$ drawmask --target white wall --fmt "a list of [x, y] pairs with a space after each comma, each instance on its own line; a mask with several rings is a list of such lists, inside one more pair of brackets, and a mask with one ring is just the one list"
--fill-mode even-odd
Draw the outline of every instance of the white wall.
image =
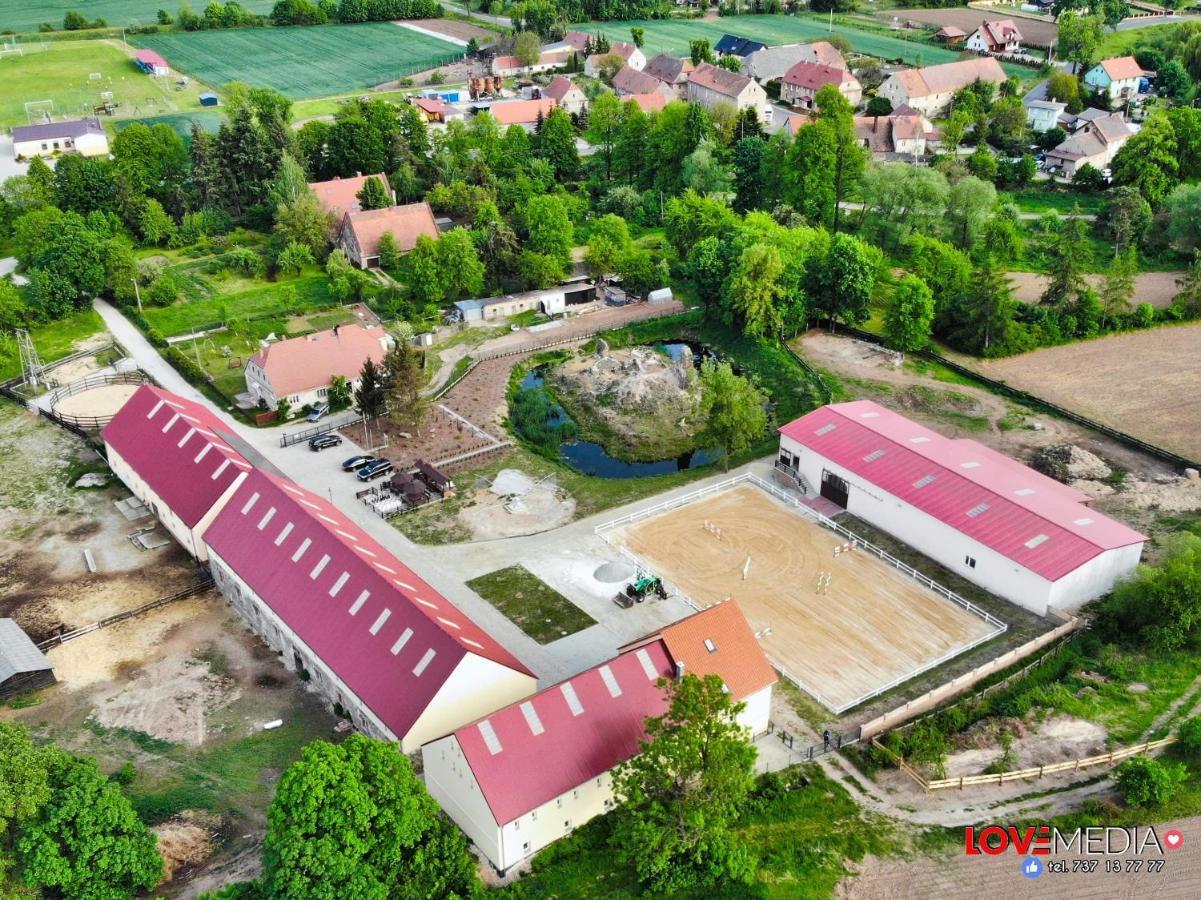
[[169, 507], [120, 454], [114, 447], [106, 444], [106, 454], [111, 470], [139, 500], [148, 507], [176, 541], [198, 560], [202, 562], [208, 558], [208, 548], [202, 539], [204, 532], [229, 500], [245, 477], [245, 471], [235, 478], [209, 510], [197, 523], [195, 527], [190, 527]]
[[745, 699], [746, 708], [738, 718], [738, 723], [749, 729], [753, 737], [766, 731], [769, 725], [772, 690], [772, 686], [768, 685]]
[[509, 668], [489, 659], [468, 653], [459, 663], [403, 739], [402, 748], [406, 753], [415, 752], [426, 742], [443, 736], [465, 724], [532, 695], [537, 690], [537, 680], [533, 677]]
[[423, 776], [427, 789], [436, 802], [488, 859], [494, 867], [505, 868], [501, 851], [501, 832], [470, 768], [454, 735], [450, 735], [421, 747]]
[[[888, 532], [963, 577], [987, 590], [1039, 615], [1045, 615], [1049, 607], [1072, 609], [1108, 590], [1116, 578], [1134, 569], [1142, 546], [1105, 552], [1070, 574], [1053, 583], [904, 501], [863, 480], [856, 475], [787, 437], [781, 436], [781, 447], [799, 457], [798, 468], [813, 490], [820, 492], [822, 471], [827, 470], [846, 480], [850, 486], [848, 509], [851, 513]], [[976, 561], [974, 568], [967, 564], [968, 556]]]

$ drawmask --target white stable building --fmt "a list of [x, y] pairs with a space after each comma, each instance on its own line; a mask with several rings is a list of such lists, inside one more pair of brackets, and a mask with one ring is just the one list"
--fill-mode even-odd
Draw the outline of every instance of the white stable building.
[[1137, 567], [1146, 537], [1089, 507], [1091, 497], [969, 439], [951, 439], [868, 400], [824, 406], [782, 427], [777, 467], [803, 479], [806, 488], [892, 535], [974, 583], [1042, 616], [1052, 609], [1070, 611], [1103, 594]]
[[708, 608], [623, 648], [616, 658], [468, 725], [422, 748], [424, 779], [431, 794], [499, 872], [503, 872], [615, 806], [610, 770], [637, 753], [646, 719], [666, 711], [666, 693], [659, 681], [688, 674], [720, 676], [733, 696], [747, 705], [738, 720], [750, 736], [767, 731], [774, 672], [735, 601]]
[[201, 562], [208, 558], [203, 538], [206, 530], [253, 467], [243, 452], [234, 447], [241, 442], [206, 407], [146, 383], [137, 390], [101, 432], [109, 466], [122, 483], [153, 513], [176, 541]]
[[278, 652], [288, 667], [307, 673], [310, 683], [331, 703], [339, 706], [360, 731], [374, 738], [398, 742], [406, 754], [470, 721], [535, 692], [537, 680], [512, 654], [328, 501], [284, 478], [256, 468], [244, 479], [206, 533], [210, 566], [217, 586], [252, 629]]

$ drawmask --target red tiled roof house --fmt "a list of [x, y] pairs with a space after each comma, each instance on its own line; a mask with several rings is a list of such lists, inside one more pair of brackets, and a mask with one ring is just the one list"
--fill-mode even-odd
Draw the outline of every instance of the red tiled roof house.
[[739, 720], [750, 736], [766, 731], [774, 673], [736, 602], [726, 602], [697, 613], [623, 648], [617, 657], [472, 723], [422, 747], [425, 781], [432, 795], [497, 869], [502, 872], [614, 806], [610, 770], [638, 752], [646, 718], [666, 711], [665, 691], [657, 682], [687, 673], [719, 675], [735, 699], [747, 704]]
[[248, 624], [279, 654], [286, 666], [308, 673], [309, 683], [332, 704], [338, 704], [359, 730], [377, 739], [397, 741], [406, 754], [478, 717], [533, 693], [537, 682], [521, 662], [327, 500], [257, 468], [244, 479], [206, 533], [210, 566], [219, 589]]
[[380, 239], [386, 231], [392, 234], [401, 253], [406, 253], [413, 249], [419, 236], [424, 235], [437, 239], [439, 234], [434, 215], [428, 204], [421, 202], [372, 210], [347, 211], [343, 217], [339, 233], [338, 244], [346, 253], [351, 262], [364, 269], [378, 264], [379, 256], [378, 248]]
[[206, 530], [253, 467], [237, 446], [241, 443], [218, 418], [204, 406], [146, 383], [139, 388], [101, 432], [109, 466], [122, 483], [151, 511], [180, 545], [200, 561], [207, 559], [207, 548], [203, 540]]
[[375, 178], [379, 180], [389, 195], [395, 202], [395, 193], [391, 189], [387, 177], [381, 174], [332, 179], [327, 181], [309, 183], [309, 187], [315, 194], [322, 208], [335, 217], [335, 221], [340, 223], [346, 213], [361, 211], [361, 204], [358, 197], [368, 179]]
[[966, 40], [965, 47], [968, 51], [1000, 55], [1017, 54], [1022, 52], [1021, 44], [1023, 36], [1011, 18], [1002, 20], [984, 21]]
[[793, 105], [806, 109], [814, 108], [817, 92], [826, 85], [833, 85], [847, 100], [853, 108], [859, 105], [862, 95], [862, 88], [860, 83], [850, 71], [844, 68], [803, 61], [792, 66], [785, 74], [781, 83], [781, 99]]
[[353, 389], [357, 388], [363, 365], [369, 359], [379, 365], [392, 343], [391, 337], [379, 327], [348, 324], [331, 329], [268, 344], [250, 358], [244, 372], [248, 392], [256, 403], [273, 410], [280, 400], [286, 398], [293, 409], [324, 402], [334, 376], [343, 376]]
[[869, 400], [826, 405], [782, 427], [778, 466], [801, 477], [809, 489], [894, 536], [963, 577], [1041, 616], [1053, 609], [1069, 611], [1110, 590], [1116, 581], [1132, 573], [1139, 561], [1145, 536], [1089, 507], [1090, 497], [972, 440], [948, 438]]
[[556, 75], [541, 91], [542, 97], [554, 100], [558, 107], [563, 109], [570, 114], [578, 114], [583, 111], [587, 104], [587, 96], [567, 77], [563, 75]]

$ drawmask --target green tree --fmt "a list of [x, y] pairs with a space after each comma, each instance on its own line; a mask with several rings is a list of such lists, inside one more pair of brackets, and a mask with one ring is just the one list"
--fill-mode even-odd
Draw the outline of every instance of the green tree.
[[354, 401], [356, 409], [365, 417], [372, 420], [383, 414], [387, 408], [387, 396], [384, 385], [384, 374], [372, 359], [368, 358], [364, 362], [359, 378], [359, 382], [354, 391]]
[[[1201, 176], [1201, 109], [1185, 106], [1177, 106], [1167, 110], [1167, 116], [1176, 139], [1178, 167], [1177, 175], [1183, 180], [1195, 179]], [[1198, 50], [1201, 51], [1200, 41]]]
[[290, 154], [285, 153], [282, 157], [277, 172], [270, 182], [267, 191], [267, 203], [273, 211], [282, 206], [288, 206], [311, 192], [308, 186], [308, 177], [303, 166]]
[[592, 225], [587, 245], [584, 261], [590, 277], [603, 281], [616, 271], [619, 261], [630, 250], [631, 240], [626, 222], [617, 215], [608, 214], [596, 220]]
[[276, 210], [276, 223], [274, 229], [275, 243], [284, 245], [297, 244], [306, 248], [314, 259], [323, 257], [330, 247], [335, 226], [334, 216], [323, 207], [312, 191], [307, 191], [290, 204], [281, 206]]
[[1194, 318], [1201, 316], [1201, 252], [1195, 256], [1194, 261], [1177, 281], [1177, 285], [1180, 290], [1172, 301], [1173, 308], [1179, 310], [1185, 317]]
[[536, 65], [540, 59], [541, 47], [538, 35], [532, 32], [521, 32], [516, 36], [513, 53], [521, 67], [528, 67]]
[[726, 286], [724, 307], [727, 312], [727, 324], [738, 324], [745, 334], [752, 336], [775, 335], [781, 332], [783, 323], [780, 302], [785, 292], [781, 282], [785, 267], [779, 251], [774, 245], [754, 244], [743, 250]]
[[956, 109], [952, 113], [942, 126], [942, 145], [953, 157], [957, 155], [959, 148], [962, 144], [967, 131], [972, 126], [972, 118], [966, 111]]
[[1048, 99], [1064, 103], [1068, 112], [1076, 114], [1082, 111], [1084, 107], [1080, 91], [1080, 82], [1076, 76], [1065, 71], [1057, 70], [1050, 75], [1047, 83], [1046, 92]]
[[235, 218], [241, 218], [252, 208], [264, 202], [270, 182], [279, 167], [280, 151], [267, 131], [255, 118], [250, 107], [244, 107], [222, 126], [215, 140], [216, 194], [224, 208]]
[[158, 201], [152, 198], [147, 198], [142, 205], [138, 218], [138, 229], [145, 243], [157, 246], [161, 246], [167, 243], [174, 236], [176, 231], [174, 222]]
[[1166, 62], [1156, 73], [1156, 87], [1161, 94], [1179, 102], [1183, 101], [1187, 96], [1192, 88], [1192, 80], [1184, 67], [1179, 60], [1173, 59]]
[[911, 352], [922, 349], [929, 343], [935, 312], [934, 298], [930, 288], [916, 276], [908, 275], [899, 282], [885, 310], [883, 331], [890, 347], [905, 352]]
[[1147, 118], [1139, 132], [1129, 138], [1113, 159], [1112, 167], [1114, 183], [1131, 185], [1137, 188], [1152, 206], [1158, 206], [1177, 183], [1179, 170], [1178, 147], [1174, 130], [1170, 121], [1164, 111], [1156, 111]]
[[[386, 272], [394, 272], [399, 268], [403, 257], [394, 235], [391, 231], [385, 231], [381, 236], [377, 245], [378, 264]], [[423, 244], [423, 253], [431, 252]], [[427, 236], [422, 236], [427, 241], [434, 242]]]
[[283, 274], [296, 276], [300, 274], [306, 265], [312, 265], [315, 261], [314, 255], [307, 245], [292, 241], [287, 244], [276, 258], [276, 267]]
[[403, 427], [413, 427], [419, 429], [429, 410], [429, 399], [421, 393], [425, 381], [419, 350], [409, 341], [398, 341], [383, 359], [384, 387], [387, 399], [387, 411], [392, 420]]
[[987, 356], [992, 348], [1005, 346], [1013, 326], [1015, 303], [1011, 296], [1008, 280], [1004, 273], [997, 269], [991, 257], [985, 254], [982, 263], [975, 272], [963, 302], [960, 321], [951, 334], [957, 345], [970, 352]]
[[1201, 237], [1198, 233], [1198, 223], [1201, 223], [1201, 184], [1180, 184], [1166, 197], [1165, 210], [1167, 221], [1165, 236], [1175, 250], [1184, 254], [1190, 254], [1201, 247]]
[[640, 48], [644, 46], [645, 36], [645, 28], [636, 26], [630, 28], [632, 43], [633, 41], [634, 46]]
[[1105, 322], [1110, 327], [1114, 327], [1122, 316], [1127, 315], [1130, 311], [1135, 289], [1135, 275], [1137, 271], [1137, 251], [1132, 247], [1115, 257], [1105, 274], [1099, 292], [1099, 297]]
[[[404, 259], [405, 279], [409, 287], [412, 298], [421, 305], [441, 303], [445, 296], [444, 273], [440, 263], [438, 245], [439, 241], [422, 234], [417, 239], [414, 247]], [[383, 265], [383, 256], [381, 252], [381, 265]]]
[[350, 405], [352, 399], [350, 385], [345, 375], [334, 375], [331, 379], [327, 394], [327, 398], [331, 411], [337, 411], [345, 409]]
[[50, 795], [34, 817], [24, 822], [16, 845], [22, 880], [30, 886], [80, 900], [98, 900], [126, 896], [152, 888], [162, 878], [163, 868], [155, 838], [138, 818], [119, 786], [104, 776], [92, 760], [73, 757], [56, 749], [47, 752], [47, 773]]
[[1152, 218], [1152, 211], [1149, 203], [1135, 187], [1124, 185], [1112, 189], [1110, 193], [1110, 202], [1098, 219], [1097, 227], [1103, 237], [1107, 238], [1113, 243], [1115, 256], [1122, 254], [1129, 248], [1136, 248], [1141, 245], [1151, 224]]
[[376, 177], [370, 177], [364, 182], [363, 186], [356, 196], [360, 203], [361, 209], [366, 210], [382, 209], [391, 205], [391, 196], [380, 178]]
[[689, 52], [691, 61], [694, 66], [703, 63], [712, 63], [714, 59], [714, 55], [710, 43], [708, 39], [697, 39], [689, 41]]
[[112, 143], [113, 166], [135, 192], [152, 197], [178, 213], [182, 211], [181, 202], [190, 162], [187, 146], [182, 137], [169, 126], [162, 124], [150, 126], [136, 121], [116, 133]]
[[525, 246], [532, 252], [546, 255], [558, 260], [564, 270], [570, 263], [574, 237], [574, 228], [568, 215], [566, 203], [559, 197], [552, 194], [532, 197], [524, 208], [525, 226], [528, 238]]
[[715, 154], [716, 149], [712, 141], [705, 139], [699, 143], [695, 150], [684, 160], [682, 174], [683, 182], [686, 186], [702, 196], [727, 193], [731, 186], [731, 179], [728, 171]]
[[614, 791], [621, 804], [614, 822], [614, 842], [622, 859], [633, 866], [645, 888], [658, 894], [749, 880], [755, 866], [749, 848], [733, 836], [730, 829], [752, 787], [756, 751], [735, 719], [745, 704], [734, 702], [719, 677], [689, 675], [666, 683], [670, 708], [661, 716], [649, 718], [639, 753], [620, 765], [614, 773]]
[[870, 313], [869, 305], [876, 274], [876, 265], [867, 246], [857, 238], [841, 233], [833, 235], [824, 257], [814, 265], [815, 271], [811, 276], [812, 286], [810, 293], [814, 313], [855, 326], [866, 320]]
[[973, 176], [968, 176], [961, 179], [950, 188], [947, 201], [947, 226], [952, 242], [961, 249], [969, 253], [974, 249], [991, 214], [996, 205], [996, 191], [992, 184]]
[[556, 178], [560, 180], [572, 180], [577, 176], [580, 166], [578, 151], [576, 145], [576, 134], [569, 115], [561, 108], [555, 108], [547, 115], [535, 140], [535, 155], [547, 161], [552, 167]]
[[972, 264], [968, 256], [946, 242], [918, 233], [908, 239], [908, 269], [929, 287], [934, 298], [936, 310], [935, 323], [936, 330], [941, 333], [946, 331], [952, 311], [957, 304], [966, 294], [972, 281]]
[[1105, 36], [1105, 23], [1101, 15], [1087, 15], [1074, 10], [1070, 10], [1060, 15], [1057, 21], [1057, 40], [1059, 57], [1077, 63], [1077, 72], [1081, 74], [1090, 67]]
[[477, 296], [483, 289], [485, 270], [470, 232], [462, 228], [454, 228], [440, 237], [436, 243], [438, 263], [442, 271], [443, 299], [451, 302]]
[[[23, 824], [34, 818], [51, 799], [51, 786], [48, 769], [48, 753], [32, 742], [26, 729], [19, 724], [0, 721], [0, 884], [5, 883], [6, 869], [9, 862], [9, 852]], [[0, 328], [5, 330], [24, 323], [23, 318], [13, 322], [9, 314], [20, 301], [19, 295], [8, 280], [0, 283]]]
[[616, 267], [623, 289], [627, 294], [637, 297], [645, 298], [649, 292], [667, 284], [668, 276], [665, 263], [657, 263], [651, 252], [637, 247], [632, 247], [618, 258]]
[[1065, 219], [1060, 227], [1057, 240], [1048, 248], [1049, 260], [1047, 270], [1048, 282], [1040, 298], [1040, 303], [1062, 308], [1077, 302], [1084, 291], [1090, 290], [1084, 274], [1088, 259], [1089, 250], [1085, 221], [1080, 218], [1079, 209], [1075, 208], [1072, 216]]
[[1170, 764], [1147, 756], [1136, 756], [1123, 761], [1117, 769], [1114, 780], [1127, 806], [1159, 807], [1174, 796], [1188, 776], [1187, 769], [1180, 763]]
[[562, 280], [565, 274], [565, 266], [557, 256], [526, 250], [520, 253], [516, 261], [517, 270], [521, 281], [527, 288], [534, 289], [548, 288]]
[[1164, 555], [1157, 566], [1140, 566], [1133, 578], [1119, 582], [1109, 596], [1100, 603], [1097, 619], [1097, 632], [1105, 638], [1131, 646], [1147, 648], [1156, 653], [1167, 653], [1196, 646], [1201, 635], [1201, 537], [1186, 532], [1170, 535], [1164, 542]]
[[1193, 716], [1181, 723], [1177, 730], [1177, 735], [1180, 748], [1194, 757], [1201, 754], [1201, 716]]
[[603, 176], [606, 183], [612, 180], [614, 152], [619, 139], [623, 120], [623, 111], [620, 99], [615, 94], [607, 92], [597, 97], [592, 103], [589, 109], [587, 139], [598, 151], [597, 156], [603, 164]]
[[769, 193], [769, 188], [766, 182], [764, 161], [768, 150], [768, 142], [760, 136], [749, 136], [740, 139], [734, 146], [732, 156], [735, 197], [734, 205], [736, 210], [744, 213], [750, 210], [762, 208]]

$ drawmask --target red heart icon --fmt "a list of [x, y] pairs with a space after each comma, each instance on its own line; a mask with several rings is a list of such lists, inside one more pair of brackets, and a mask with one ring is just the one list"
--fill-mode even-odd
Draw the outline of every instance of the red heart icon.
[[1173, 829], [1165, 832], [1165, 841], [1167, 848], [1173, 850], [1180, 849], [1183, 844], [1183, 836], [1180, 831]]

